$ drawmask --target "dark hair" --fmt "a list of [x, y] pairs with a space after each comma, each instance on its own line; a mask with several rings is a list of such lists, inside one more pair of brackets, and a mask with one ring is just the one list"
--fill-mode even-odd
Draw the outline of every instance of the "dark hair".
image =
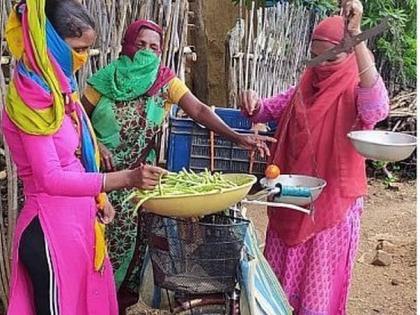
[[83, 5], [77, 0], [47, 0], [45, 9], [46, 15], [56, 31], [63, 39], [70, 38], [81, 37], [84, 31], [91, 29], [95, 30], [95, 23], [93, 18]]

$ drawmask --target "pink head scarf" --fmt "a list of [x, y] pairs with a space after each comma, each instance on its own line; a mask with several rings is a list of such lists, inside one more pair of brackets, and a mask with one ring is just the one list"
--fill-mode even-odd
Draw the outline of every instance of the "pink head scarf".
[[[367, 193], [367, 188], [364, 159], [355, 151], [346, 135], [353, 128], [358, 126], [356, 102], [356, 91], [359, 80], [357, 62], [354, 54], [350, 54], [345, 60], [338, 64], [320, 66], [307, 69], [304, 73], [293, 99], [286, 109], [280, 120], [276, 137], [278, 141], [272, 149], [272, 163], [278, 165], [284, 174], [297, 174], [321, 177], [327, 181], [327, 185], [323, 192], [314, 204], [315, 209], [313, 218], [299, 212], [286, 209], [269, 209], [270, 222], [268, 228], [276, 230], [284, 242], [290, 245], [295, 245], [306, 241], [313, 235], [342, 221], [347, 213], [347, 211], [356, 198]], [[344, 35], [344, 23], [342, 17], [334, 16], [324, 20], [314, 30], [313, 39], [337, 43], [341, 41]]]

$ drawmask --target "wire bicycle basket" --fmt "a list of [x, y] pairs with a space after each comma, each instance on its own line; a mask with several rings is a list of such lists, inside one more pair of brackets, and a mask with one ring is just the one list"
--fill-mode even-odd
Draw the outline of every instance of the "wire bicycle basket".
[[150, 213], [145, 213], [145, 227], [153, 269], [155, 285], [168, 290], [181, 293], [197, 294], [225, 293], [234, 291], [236, 283], [236, 275], [241, 257], [246, 232], [249, 224], [248, 220], [219, 214], [207, 216], [197, 221], [166, 217]]

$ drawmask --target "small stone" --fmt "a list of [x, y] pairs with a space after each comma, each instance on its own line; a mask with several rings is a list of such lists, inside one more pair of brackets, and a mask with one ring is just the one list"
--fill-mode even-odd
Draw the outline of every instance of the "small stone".
[[401, 282], [400, 281], [396, 279], [392, 279], [391, 282], [392, 285], [394, 286], [398, 286]]
[[401, 184], [399, 183], [395, 183], [396, 182], [392, 183], [389, 183], [387, 187], [389, 190], [394, 191], [399, 191], [401, 187]]
[[377, 266], [387, 266], [391, 265], [392, 261], [392, 256], [386, 252], [382, 250], [378, 250], [371, 264]]
[[393, 243], [389, 241], [385, 240], [380, 240], [376, 248], [377, 250], [381, 250], [391, 254], [396, 252], [397, 248], [397, 246]]

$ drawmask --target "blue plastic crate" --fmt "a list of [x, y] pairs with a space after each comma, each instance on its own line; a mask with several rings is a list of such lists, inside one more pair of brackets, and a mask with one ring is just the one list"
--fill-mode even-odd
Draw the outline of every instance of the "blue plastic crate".
[[[183, 167], [197, 171], [206, 169], [210, 169], [210, 138], [208, 129], [201, 127], [192, 120], [188, 118], [181, 118], [176, 116], [178, 108], [174, 106], [170, 113], [169, 128], [169, 139], [167, 161], [167, 169], [175, 172], [180, 171]], [[215, 171], [221, 171], [225, 173], [239, 172], [244, 173], [248, 173], [249, 169], [249, 152], [226, 139], [215, 135], [215, 143], [214, 141], [215, 155], [214, 161], [215, 167]], [[241, 133], [252, 133], [250, 120], [243, 116], [239, 110], [223, 108], [216, 108], [215, 113], [228, 125], [232, 128]], [[266, 160], [256, 156], [252, 171], [256, 175], [263, 175], [266, 164]], [[274, 135], [276, 122], [269, 123], [269, 131], [265, 135]]]

